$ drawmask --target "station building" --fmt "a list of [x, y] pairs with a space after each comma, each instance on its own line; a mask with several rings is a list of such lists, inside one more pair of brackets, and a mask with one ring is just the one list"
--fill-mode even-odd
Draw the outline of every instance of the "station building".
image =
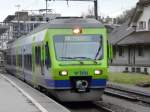
[[150, 72], [150, 13], [149, 15], [150, 9], [150, 1], [148, 0], [141, 0], [137, 3], [136, 8], [136, 9], [131, 19], [129, 20], [121, 26], [117, 28], [110, 34], [110, 38], [109, 41], [111, 43], [113, 47], [113, 58], [110, 63], [110, 71], [117, 72], [135, 72], [149, 74]]
[[[39, 11], [41, 10], [37, 10], [40, 12], [30, 11], [18, 11], [14, 13], [16, 14], [12, 15], [8, 15], [4, 20], [2, 23], [3, 24], [7, 24], [7, 30], [3, 31], [2, 33], [2, 30], [0, 31], [1, 32], [0, 34], [0, 38], [2, 39], [0, 44], [0, 48], [2, 49], [6, 49], [7, 46], [6, 43], [11, 40], [16, 39], [22, 36], [23, 35], [25, 35], [32, 31], [34, 29], [38, 27], [39, 25], [44, 24], [45, 24], [51, 20], [56, 19], [54, 18], [59, 17], [62, 15], [55, 13], [43, 13]], [[4, 30], [4, 25], [3, 28]]]

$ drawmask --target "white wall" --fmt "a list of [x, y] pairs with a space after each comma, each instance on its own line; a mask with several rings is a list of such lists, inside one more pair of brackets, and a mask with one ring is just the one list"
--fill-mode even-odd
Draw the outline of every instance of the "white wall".
[[126, 47], [124, 47], [124, 56], [119, 56], [119, 51], [117, 49], [116, 54], [115, 58], [114, 56], [113, 59], [113, 64], [128, 64], [128, 48]]
[[[137, 23], [137, 26], [136, 31], [141, 31], [145, 30], [143, 31], [148, 31], [148, 22], [150, 19], [150, 6], [146, 6], [148, 7], [144, 7], [144, 10], [139, 19]], [[139, 22], [141, 21], [145, 21], [146, 23], [146, 28], [142, 30], [140, 30], [139, 29]]]

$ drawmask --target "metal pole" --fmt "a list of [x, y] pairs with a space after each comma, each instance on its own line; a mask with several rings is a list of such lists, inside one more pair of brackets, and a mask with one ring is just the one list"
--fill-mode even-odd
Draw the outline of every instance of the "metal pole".
[[47, 17], [47, 12], [48, 4], [48, 0], [46, 0], [46, 15]]
[[94, 7], [95, 19], [99, 20], [98, 19], [98, 1], [96, 0], [94, 0]]

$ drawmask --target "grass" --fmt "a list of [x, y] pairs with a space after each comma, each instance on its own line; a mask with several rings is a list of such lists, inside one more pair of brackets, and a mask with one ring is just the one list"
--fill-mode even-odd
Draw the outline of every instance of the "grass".
[[150, 75], [147, 75], [135, 73], [122, 73], [112, 72], [114, 73], [109, 73], [109, 81], [112, 82], [126, 84], [134, 85], [141, 84], [149, 83], [150, 85]]

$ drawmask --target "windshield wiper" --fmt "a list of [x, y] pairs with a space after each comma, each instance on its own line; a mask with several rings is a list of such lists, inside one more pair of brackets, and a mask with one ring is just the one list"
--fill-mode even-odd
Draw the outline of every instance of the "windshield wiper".
[[74, 57], [74, 58], [87, 59], [93, 61], [96, 65], [97, 63], [98, 62], [94, 59], [87, 57]]
[[67, 59], [73, 59], [75, 58], [69, 57], [60, 57], [58, 58]]
[[92, 60], [92, 58], [86, 57], [73, 57], [73, 59], [79, 59], [77, 58], [82, 59], [88, 59]]
[[92, 58], [86, 57], [60, 57], [58, 58], [69, 59], [87, 59], [94, 60]]
[[101, 50], [102, 46], [100, 45], [95, 56], [95, 60], [97, 60], [97, 58]]
[[[97, 63], [97, 61], [91, 58], [87, 57], [62, 57], [60, 58], [69, 59], [85, 59], [93, 61], [96, 65]], [[80, 61], [84, 61], [82, 60], [77, 60]]]

